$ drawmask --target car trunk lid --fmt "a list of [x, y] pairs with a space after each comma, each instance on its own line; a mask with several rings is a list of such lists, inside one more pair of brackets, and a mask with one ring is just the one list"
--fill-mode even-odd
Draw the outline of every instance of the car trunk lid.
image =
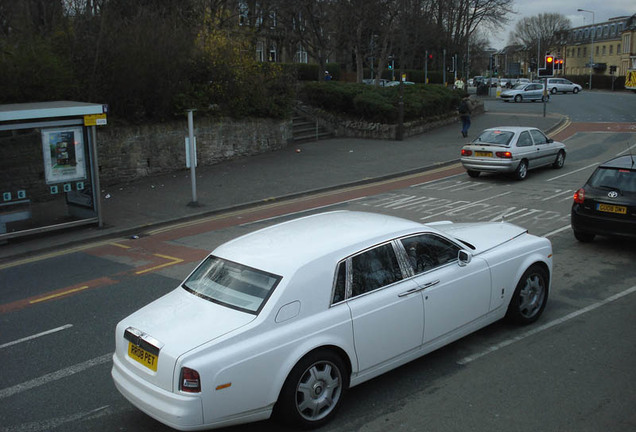
[[177, 359], [183, 354], [201, 345], [238, 330], [255, 319], [255, 315], [222, 306], [196, 296], [179, 287], [139, 310], [120, 322], [117, 327], [116, 354], [132, 373], [168, 391], [173, 391], [174, 370]]

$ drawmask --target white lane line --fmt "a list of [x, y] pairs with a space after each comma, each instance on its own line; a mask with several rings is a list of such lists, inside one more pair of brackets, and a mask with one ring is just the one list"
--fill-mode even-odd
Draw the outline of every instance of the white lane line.
[[87, 412], [82, 412], [62, 417], [55, 418], [37, 422], [30, 422], [19, 425], [2, 428], [0, 426], [0, 432], [47, 432], [66, 424], [87, 418], [97, 418], [107, 414], [111, 406], [107, 405]]
[[547, 201], [565, 194], [566, 195], [568, 195], [568, 197], [566, 198], [570, 199], [573, 194], [573, 191], [571, 190], [564, 190], [566, 191], [561, 191], [556, 193], [552, 195], [542, 199], [541, 201]]
[[460, 365], [465, 365], [474, 361], [493, 352], [546, 330], [563, 323], [614, 301], [630, 294], [636, 292], [636, 286], [632, 287], [608, 298], [573, 312], [565, 316], [542, 325], [519, 335], [515, 337], [504, 341], [498, 344], [494, 345], [479, 353], [465, 357], [456, 363]]
[[636, 148], [636, 144], [635, 144], [618, 153], [617, 156], [618, 156], [622, 155], [626, 153], [630, 153], [631, 155], [631, 151], [635, 146]]
[[[493, 200], [496, 198], [510, 194], [513, 192], [509, 191], [507, 192], [501, 193], [484, 199], [472, 202], [460, 201], [467, 203], [456, 208], [451, 208], [438, 213], [427, 216], [420, 218], [420, 220], [424, 220], [443, 215], [450, 212], [455, 212], [460, 211], [480, 203]], [[440, 208], [447, 207], [447, 205], [445, 204], [439, 207]], [[437, 209], [432, 209], [435, 210]]]
[[547, 238], [554, 235], [571, 228], [571, 225], [568, 225], [550, 232], [542, 236], [543, 237]]
[[71, 324], [66, 324], [66, 325], [46, 331], [30, 336], [17, 340], [0, 345], [0, 349], [1, 349], [31, 340], [47, 335], [68, 329], [74, 326]]
[[580, 171], [586, 170], [590, 168], [595, 167], [599, 165], [599, 163], [595, 163], [585, 167], [566, 173], [552, 178], [545, 180], [548, 182], [573, 174]]
[[53, 372], [20, 384], [0, 390], [0, 400], [14, 395], [49, 383], [84, 371], [92, 367], [107, 363], [107, 362], [111, 361], [113, 354], [109, 353], [99, 357]]

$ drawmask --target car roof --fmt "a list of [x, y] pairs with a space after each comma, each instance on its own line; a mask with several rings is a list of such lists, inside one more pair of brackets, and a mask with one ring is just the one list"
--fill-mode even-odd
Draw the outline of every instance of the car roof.
[[626, 155], [620, 156], [605, 162], [600, 165], [600, 168], [609, 168], [630, 169], [636, 169], [635, 164], [636, 166], [636, 156], [630, 154]]
[[534, 127], [516, 126], [502, 126], [500, 127], [495, 127], [486, 129], [481, 132], [490, 131], [503, 131], [517, 133], [528, 130], [540, 130]]
[[401, 218], [373, 213], [348, 211], [336, 211], [317, 214], [277, 224], [248, 234], [221, 245], [211, 253], [214, 255], [283, 276], [290, 275], [305, 264], [325, 256], [332, 255], [338, 260], [358, 251], [382, 242], [414, 232], [429, 230], [422, 224]]

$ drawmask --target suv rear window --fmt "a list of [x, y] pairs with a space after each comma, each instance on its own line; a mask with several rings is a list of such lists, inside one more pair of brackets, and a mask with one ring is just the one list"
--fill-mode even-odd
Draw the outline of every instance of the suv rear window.
[[589, 179], [588, 183], [591, 187], [610, 189], [617, 189], [624, 193], [636, 193], [636, 171], [627, 169], [611, 168], [607, 168], [599, 167]]

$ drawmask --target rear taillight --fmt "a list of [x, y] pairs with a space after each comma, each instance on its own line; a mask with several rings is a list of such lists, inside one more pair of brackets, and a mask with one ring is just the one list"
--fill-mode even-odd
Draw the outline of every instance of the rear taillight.
[[504, 151], [506, 152], [497, 152], [495, 153], [497, 157], [501, 158], [505, 158], [510, 159], [512, 158], [512, 153], [508, 151]]
[[470, 150], [462, 149], [461, 152], [461, 156], [470, 156], [472, 155], [472, 151]]
[[579, 204], [583, 204], [585, 199], [585, 192], [583, 188], [582, 188], [575, 192], [575, 193], [573, 197], [575, 203]]
[[192, 369], [185, 367], [181, 368], [180, 385], [180, 390], [184, 392], [197, 393], [201, 392], [201, 386], [200, 377], [198, 372]]

